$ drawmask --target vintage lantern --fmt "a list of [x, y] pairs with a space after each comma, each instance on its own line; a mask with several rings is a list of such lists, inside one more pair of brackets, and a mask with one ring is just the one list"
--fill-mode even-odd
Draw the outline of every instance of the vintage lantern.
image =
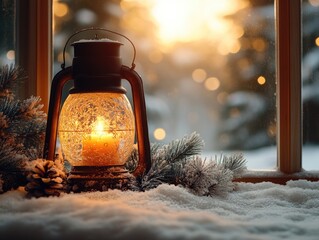
[[[66, 43], [63, 53], [64, 57], [66, 47], [73, 36], [84, 31], [99, 30], [117, 34], [125, 38], [132, 44], [134, 51], [133, 59], [131, 68], [123, 65], [119, 54], [121, 43], [107, 39], [96, 39], [78, 41], [72, 44], [74, 48], [74, 56], [72, 66], [65, 68], [65, 63], [62, 64], [62, 69], [54, 78], [52, 82], [44, 151], [44, 159], [53, 159], [55, 155], [56, 142], [58, 133], [64, 157], [72, 166], [69, 182], [81, 190], [105, 188], [113, 188], [129, 181], [127, 171], [123, 166], [133, 150], [136, 135], [138, 148], [139, 162], [132, 174], [137, 176], [150, 169], [150, 147], [146, 114], [145, 99], [143, 89], [142, 80], [134, 70], [135, 50], [134, 44], [126, 37], [115, 32], [99, 28], [92, 28], [82, 30], [72, 35]], [[133, 99], [134, 115], [129, 101], [125, 95], [126, 91], [121, 84], [121, 79], [126, 79], [131, 85]], [[62, 88], [72, 78], [75, 85], [70, 89], [69, 94], [60, 112]]]

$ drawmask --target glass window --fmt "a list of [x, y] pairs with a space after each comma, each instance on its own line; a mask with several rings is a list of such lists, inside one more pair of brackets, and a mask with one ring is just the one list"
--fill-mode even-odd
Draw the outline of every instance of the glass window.
[[319, 0], [307, 0], [303, 2], [303, 10], [302, 14], [303, 18], [303, 53], [302, 57], [303, 62], [302, 81], [303, 87], [302, 91], [303, 103], [303, 143], [304, 141], [303, 150], [303, 168], [307, 170], [319, 170], [319, 94], [319, 30], [318, 26], [319, 18]]
[[[201, 135], [205, 142], [205, 153], [209, 156], [236, 151], [243, 151], [248, 161], [248, 167], [252, 169], [276, 169], [276, 154], [275, 41], [274, 4], [273, 0], [260, 1], [238, 0], [219, 1], [173, 0], [143, 1], [139, 0], [95, 1], [61, 1], [54, 1], [54, 73], [60, 69], [63, 47], [68, 37], [76, 31], [91, 26], [104, 27], [127, 35], [135, 43], [137, 50], [136, 70], [144, 79], [151, 142], [168, 142], [195, 131]], [[127, 45], [122, 49], [122, 57], [125, 65], [130, 65], [132, 49], [123, 39], [118, 39]], [[69, 66], [72, 58], [71, 47], [67, 47], [67, 58]], [[79, 38], [89, 37], [87, 34]], [[114, 39], [116, 36], [106, 36]]]
[[15, 1], [9, 0], [0, 0], [0, 26], [1, 24], [0, 33], [0, 66], [2, 66], [6, 64], [14, 64], [15, 62], [15, 31], [14, 33], [15, 27]]

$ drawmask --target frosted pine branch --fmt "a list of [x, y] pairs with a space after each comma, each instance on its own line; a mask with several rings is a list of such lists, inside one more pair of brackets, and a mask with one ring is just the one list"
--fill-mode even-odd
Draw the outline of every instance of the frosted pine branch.
[[[166, 145], [153, 144], [151, 147], [152, 160], [150, 170], [143, 176], [138, 176], [133, 189], [142, 191], [154, 188], [163, 183], [181, 185], [187, 188], [193, 193], [200, 196], [207, 196], [224, 195], [233, 190], [235, 185], [232, 180], [234, 176], [239, 176], [246, 167], [246, 161], [242, 154], [234, 154], [230, 156], [221, 155], [219, 159], [202, 159], [199, 155], [204, 144], [198, 133], [193, 133], [188, 136], [184, 136], [181, 140], [176, 140]], [[136, 148], [126, 164], [128, 169], [134, 169], [139, 159]]]
[[21, 144], [13, 145], [10, 139], [1, 139], [0, 142], [1, 147], [0, 154], [0, 171], [6, 171], [4, 172], [22, 170], [25, 165], [26, 160], [27, 162], [27, 158], [25, 155], [23, 150], [23, 146]]
[[19, 114], [20, 108], [20, 103], [19, 101], [15, 101], [11, 100], [8, 98], [1, 97], [0, 100], [0, 112], [2, 112], [8, 119], [12, 119]]
[[43, 106], [39, 97], [31, 97], [23, 101], [16, 99], [13, 93], [13, 88], [18, 81], [24, 78], [22, 70], [11, 65], [10, 66], [6, 65], [0, 69], [0, 135], [1, 139], [0, 158], [0, 170], [11, 171], [20, 171], [24, 166], [26, 161], [38, 158], [42, 153], [42, 149], [46, 124], [46, 114], [41, 110]]
[[215, 161], [204, 159], [196, 155], [192, 160], [186, 162], [184, 170], [179, 183], [188, 189], [195, 194], [201, 196], [205, 196], [224, 195], [229, 192], [233, 190], [234, 185], [232, 181], [233, 177], [233, 173], [228, 169], [226, 169], [222, 166], [217, 164]]
[[181, 140], [175, 140], [168, 144], [161, 147], [159, 144], [152, 145], [152, 163], [151, 168], [145, 176], [141, 178], [140, 187], [144, 190], [156, 187], [163, 182], [175, 184], [176, 182], [176, 171], [178, 171], [185, 160], [191, 156], [196, 155], [200, 153], [204, 144], [203, 141], [197, 133], [193, 133], [188, 136], [184, 136]]
[[175, 140], [173, 141], [167, 145], [163, 146], [163, 148], [166, 154], [165, 154], [164, 158], [171, 163], [173, 163], [191, 156], [200, 154], [204, 145], [204, 141], [201, 138], [198, 133], [194, 132], [192, 134], [184, 136], [181, 140]]
[[39, 97], [31, 96], [31, 97], [25, 100], [20, 103], [20, 115], [27, 119], [30, 118], [34, 118], [36, 117], [42, 119], [46, 117], [46, 114], [42, 111], [43, 105], [42, 103], [41, 105], [41, 98]]
[[6, 65], [0, 68], [0, 97], [8, 97], [9, 99], [13, 99], [14, 96], [13, 91], [14, 88], [17, 83], [17, 81], [23, 79], [22, 70], [19, 68], [14, 67], [14, 65]]
[[232, 171], [234, 175], [234, 177], [238, 177], [242, 172], [246, 170], [246, 164], [247, 162], [242, 153], [236, 153], [229, 156], [223, 155], [221, 155], [218, 161], [216, 156], [216, 162], [221, 165], [226, 169], [228, 169]]
[[[127, 169], [131, 172], [133, 172], [135, 169], [137, 165], [139, 160], [138, 155], [138, 150], [137, 145], [135, 145], [132, 151], [130, 156], [127, 160], [125, 164], [126, 169]], [[160, 147], [160, 144], [155, 143], [151, 144], [151, 154], [152, 156], [154, 152], [155, 154]]]

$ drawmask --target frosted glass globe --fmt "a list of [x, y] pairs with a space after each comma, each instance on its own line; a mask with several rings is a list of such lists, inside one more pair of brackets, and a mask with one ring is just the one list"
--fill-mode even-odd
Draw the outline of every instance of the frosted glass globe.
[[115, 166], [123, 165], [132, 152], [135, 136], [134, 117], [131, 106], [127, 98], [124, 94], [116, 93], [75, 93], [69, 95], [62, 108], [59, 118], [58, 132], [62, 150], [65, 159], [69, 161], [72, 166]]

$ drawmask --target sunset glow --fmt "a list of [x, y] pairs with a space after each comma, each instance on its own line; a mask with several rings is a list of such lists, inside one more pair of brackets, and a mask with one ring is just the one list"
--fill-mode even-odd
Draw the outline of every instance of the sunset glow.
[[225, 18], [225, 16], [232, 14], [243, 8], [248, 6], [247, 2], [243, 0], [227, 0], [223, 1], [211, 0], [196, 1], [192, 0], [154, 0], [150, 7], [151, 13], [158, 28], [158, 36], [161, 41], [166, 44], [172, 44], [176, 42], [187, 42], [194, 41], [205, 38], [218, 39], [223, 38], [223, 41], [230, 42], [228, 45], [232, 45], [235, 40], [243, 35], [243, 29], [239, 26], [235, 25], [232, 21]]

